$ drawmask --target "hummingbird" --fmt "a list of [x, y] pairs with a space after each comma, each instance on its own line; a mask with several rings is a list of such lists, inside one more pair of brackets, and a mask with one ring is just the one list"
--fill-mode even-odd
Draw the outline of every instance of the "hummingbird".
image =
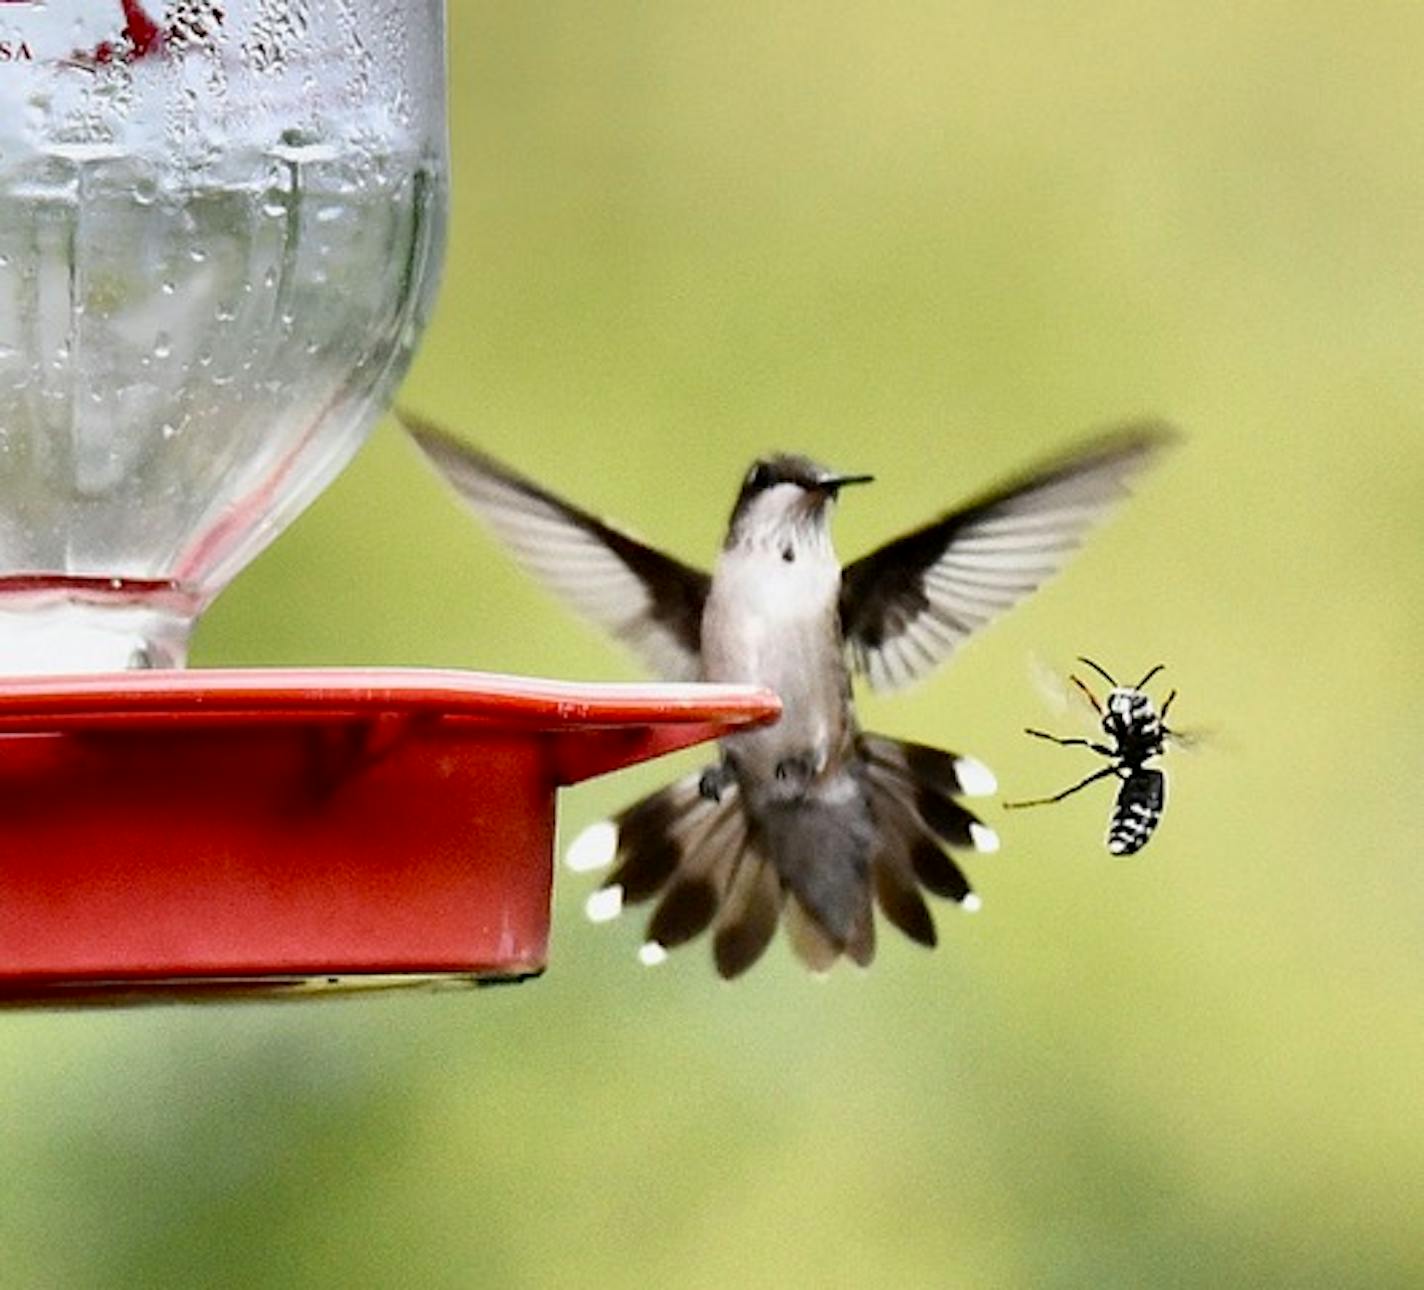
[[877, 690], [894, 690], [924, 678], [972, 636], [1055, 574], [1174, 436], [1155, 422], [1127, 426], [1079, 444], [842, 567], [832, 545], [829, 522], [842, 489], [871, 483], [870, 475], [838, 473], [803, 455], [779, 453], [754, 462], [741, 481], [720, 554], [710, 574], [635, 538], [423, 419], [397, 414], [425, 456], [528, 571], [574, 607], [628, 645], [665, 680], [755, 684], [779, 694], [783, 712], [776, 724], [724, 736], [716, 763], [661, 788], [581, 835], [569, 850], [570, 867], [589, 870], [618, 861], [587, 906], [596, 921], [657, 897], [640, 956], [649, 965], [710, 929], [715, 970], [729, 980], [753, 966], [783, 923], [793, 951], [811, 970], [824, 973], [842, 956], [867, 967], [875, 954], [875, 910], [914, 942], [933, 948], [937, 929], [921, 889], [973, 911], [980, 901], [951, 852], [998, 850], [998, 837], [959, 801], [996, 792], [996, 780], [983, 763], [932, 746], [862, 731], [856, 719], [851, 677], [861, 675]]

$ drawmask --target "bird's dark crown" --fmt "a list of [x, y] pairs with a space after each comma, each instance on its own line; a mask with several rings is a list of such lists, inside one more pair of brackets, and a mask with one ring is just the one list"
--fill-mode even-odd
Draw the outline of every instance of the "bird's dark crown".
[[732, 522], [734, 526], [754, 500], [763, 493], [781, 484], [791, 484], [808, 491], [818, 488], [822, 482], [832, 476], [832, 472], [809, 458], [801, 455], [780, 453], [767, 456], [754, 462], [745, 476], [732, 512]]
[[743, 518], [756, 509], [757, 499], [763, 494], [782, 485], [793, 485], [805, 495], [802, 504], [793, 503], [785, 515], [798, 523], [815, 518], [818, 523], [825, 514], [825, 505], [837, 497], [840, 489], [848, 484], [869, 482], [873, 477], [869, 475], [838, 474], [813, 460], [799, 454], [776, 454], [755, 461], [745, 476], [733, 510], [729, 532], [729, 542], [734, 541]]
[[757, 460], [750, 468], [743, 483], [742, 494], [748, 497], [779, 484], [790, 483], [809, 490], [818, 487], [826, 480], [833, 477], [832, 471], [807, 457], [794, 454], [777, 454]]

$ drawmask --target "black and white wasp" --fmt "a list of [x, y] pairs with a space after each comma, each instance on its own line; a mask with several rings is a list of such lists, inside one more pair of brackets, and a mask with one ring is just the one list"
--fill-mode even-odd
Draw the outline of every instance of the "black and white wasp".
[[1069, 679], [1087, 698], [1099, 716], [1104, 733], [1112, 740], [1112, 746], [1082, 738], [1065, 738], [1029, 727], [1025, 733], [1067, 747], [1083, 746], [1109, 759], [1109, 763], [1060, 793], [1048, 797], [1005, 803], [1006, 810], [1059, 802], [1099, 779], [1116, 775], [1121, 781], [1108, 829], [1107, 850], [1114, 855], [1131, 855], [1148, 842], [1162, 817], [1166, 800], [1166, 774], [1146, 764], [1164, 752], [1166, 740], [1174, 734], [1164, 722], [1177, 693], [1172, 689], [1158, 713], [1143, 687], [1166, 665], [1156, 664], [1135, 686], [1120, 686], [1106, 670], [1090, 659], [1080, 656], [1079, 661], [1092, 668], [1112, 686], [1104, 706], [1082, 680], [1072, 675]]

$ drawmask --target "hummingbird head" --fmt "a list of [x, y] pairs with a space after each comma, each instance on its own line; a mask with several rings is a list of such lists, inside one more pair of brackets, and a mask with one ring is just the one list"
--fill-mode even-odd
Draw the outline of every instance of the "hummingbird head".
[[779, 454], [756, 461], [746, 474], [730, 519], [726, 547], [797, 547], [809, 542], [822, 542], [827, 539], [829, 514], [841, 486], [872, 481], [874, 476], [838, 474], [802, 455]]

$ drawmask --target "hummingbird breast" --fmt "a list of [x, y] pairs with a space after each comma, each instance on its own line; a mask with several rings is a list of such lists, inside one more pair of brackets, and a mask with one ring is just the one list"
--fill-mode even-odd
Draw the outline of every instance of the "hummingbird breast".
[[747, 788], [786, 778], [786, 766], [801, 766], [808, 776], [817, 778], [842, 761], [850, 746], [851, 726], [849, 677], [840, 634], [838, 611], [840, 569], [831, 552], [801, 551], [789, 562], [780, 550], [731, 550], [724, 553], [717, 566], [700, 627], [704, 679], [714, 682], [755, 684], [775, 691], [782, 699], [782, 717], [775, 725], [729, 737], [722, 745]]

